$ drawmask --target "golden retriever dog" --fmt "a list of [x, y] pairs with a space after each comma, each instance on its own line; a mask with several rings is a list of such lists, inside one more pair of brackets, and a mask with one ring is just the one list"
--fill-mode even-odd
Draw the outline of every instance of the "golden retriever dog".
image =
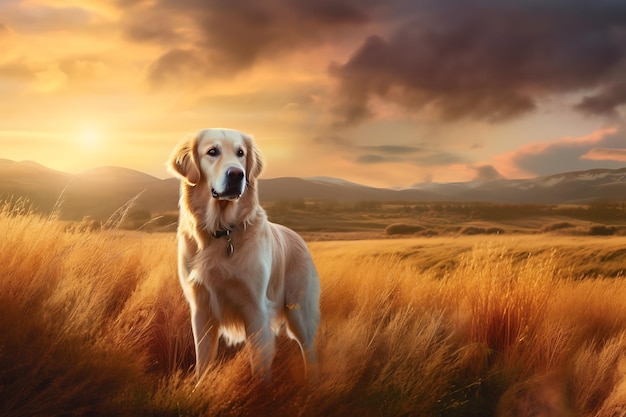
[[275, 349], [275, 336], [285, 324], [287, 334], [299, 343], [305, 363], [305, 372], [316, 373], [316, 357], [314, 339], [320, 319], [319, 306], [319, 278], [306, 244], [300, 236], [286, 227], [269, 222], [258, 201], [257, 179], [263, 169], [263, 161], [252, 137], [239, 131], [227, 129], [204, 129], [184, 140], [175, 148], [168, 163], [169, 170], [181, 180], [179, 208], [178, 241], [178, 267], [179, 279], [190, 309], [196, 356], [196, 377], [200, 378], [216, 355], [220, 335], [230, 344], [246, 341], [251, 344], [250, 359], [253, 374], [269, 380]]

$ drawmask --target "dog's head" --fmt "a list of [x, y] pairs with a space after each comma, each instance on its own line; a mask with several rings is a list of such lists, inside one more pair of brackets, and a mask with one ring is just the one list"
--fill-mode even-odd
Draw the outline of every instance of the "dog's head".
[[169, 170], [180, 179], [190, 186], [197, 187], [205, 186], [209, 188], [213, 198], [220, 200], [235, 201], [246, 192], [247, 186], [254, 185], [263, 168], [263, 163], [259, 152], [252, 137], [239, 131], [228, 129], [204, 129], [184, 140], [175, 148], [168, 163]]

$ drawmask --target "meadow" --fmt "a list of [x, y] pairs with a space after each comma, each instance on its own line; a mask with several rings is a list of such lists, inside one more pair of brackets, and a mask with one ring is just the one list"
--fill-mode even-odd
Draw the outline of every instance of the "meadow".
[[77, 225], [71, 228], [53, 218], [34, 214], [19, 205], [5, 203], [0, 212], [0, 416], [146, 415], [151, 416], [540, 416], [624, 416], [626, 411], [626, 283], [621, 273], [626, 264], [626, 237], [561, 236], [557, 234], [448, 236], [356, 241], [324, 241], [308, 243], [321, 277], [322, 321], [316, 341], [320, 365], [319, 380], [305, 381], [298, 347], [284, 335], [280, 336], [270, 384], [251, 378], [245, 347], [220, 347], [219, 359], [197, 386], [193, 374], [194, 361], [189, 313], [176, 277], [176, 242], [174, 233], [147, 233], [118, 230], [99, 231]]

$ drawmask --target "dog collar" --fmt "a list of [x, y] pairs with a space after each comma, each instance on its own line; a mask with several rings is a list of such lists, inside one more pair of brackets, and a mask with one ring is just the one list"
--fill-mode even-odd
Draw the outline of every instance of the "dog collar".
[[231, 256], [234, 252], [234, 247], [232, 243], [232, 240], [230, 235], [231, 231], [230, 229], [227, 229], [223, 230], [217, 230], [213, 232], [212, 237], [216, 239], [219, 239], [225, 236], [226, 236], [227, 240], [227, 245], [226, 250], [227, 256]]
[[215, 230], [217, 231], [213, 232], [212, 237], [218, 239], [222, 237], [227, 236], [229, 235], [231, 231], [230, 229], [225, 229], [227, 230]]

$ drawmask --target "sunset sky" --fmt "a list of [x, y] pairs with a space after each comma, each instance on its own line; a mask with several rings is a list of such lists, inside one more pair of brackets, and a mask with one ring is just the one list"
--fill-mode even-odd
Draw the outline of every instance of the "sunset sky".
[[162, 178], [169, 177], [163, 166], [175, 144], [188, 133], [204, 127], [230, 127], [253, 134], [266, 159], [264, 178], [330, 176], [375, 186], [406, 187], [419, 183], [532, 177], [565, 171], [626, 167], [626, 1], [620, 0], [242, 0], [0, 0], [0, 159], [33, 160], [54, 169], [75, 173], [99, 166], [114, 165], [140, 170]]

